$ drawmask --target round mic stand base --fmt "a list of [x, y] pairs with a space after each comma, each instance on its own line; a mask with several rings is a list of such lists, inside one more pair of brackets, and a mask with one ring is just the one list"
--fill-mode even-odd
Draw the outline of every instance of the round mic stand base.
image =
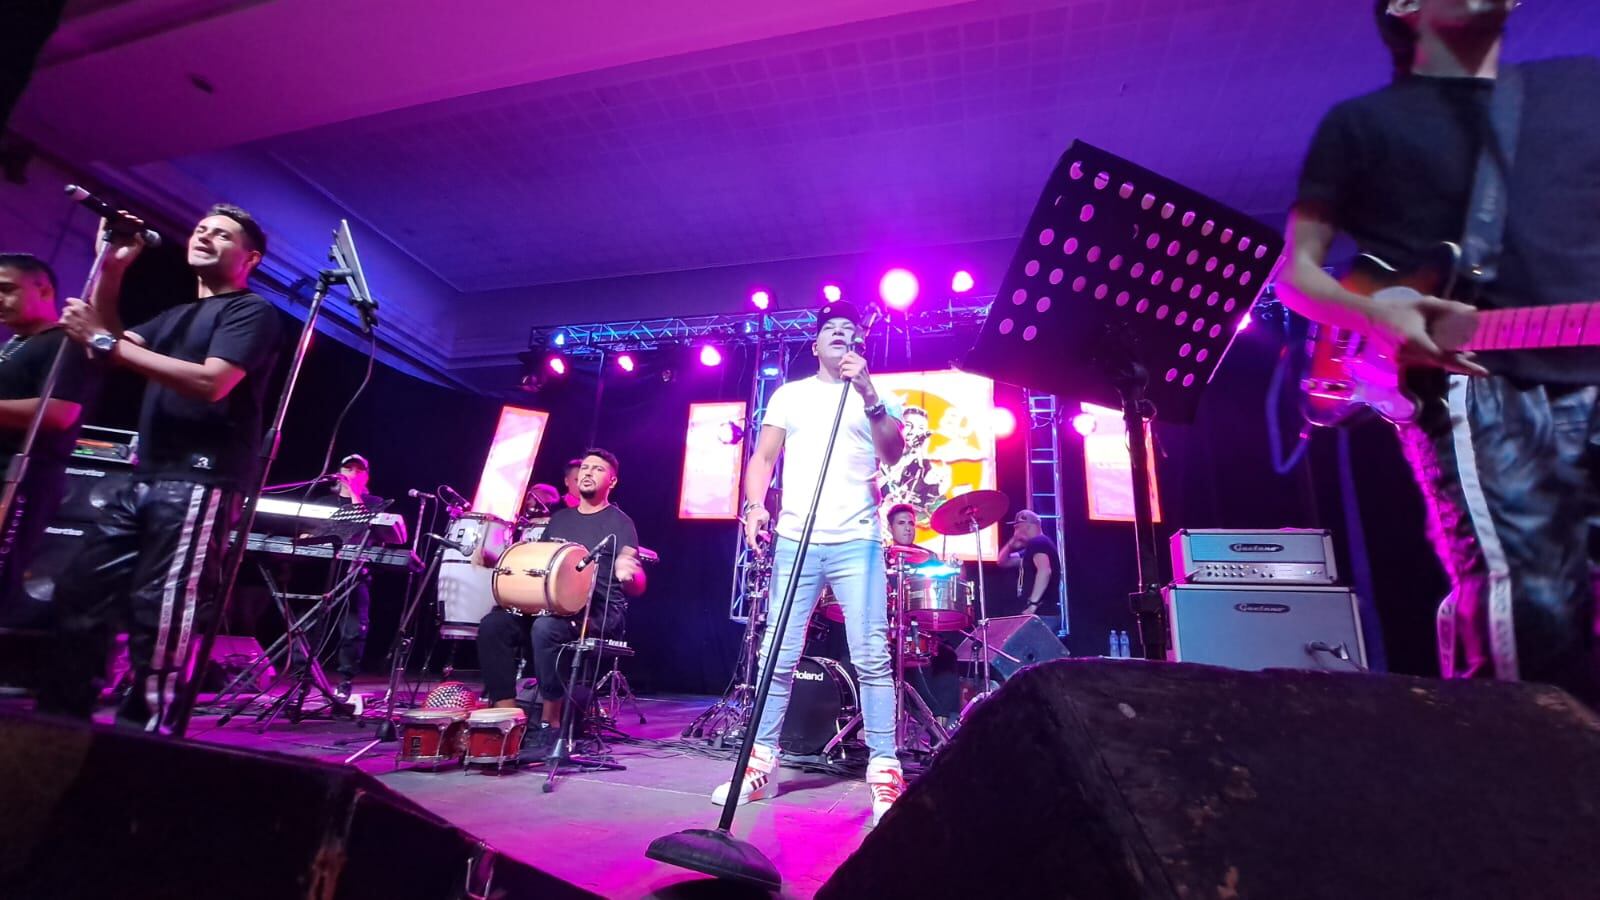
[[744, 883], [769, 891], [778, 891], [782, 885], [782, 879], [774, 864], [753, 844], [735, 837], [728, 830], [695, 828], [660, 837], [652, 841], [646, 852], [647, 858], [706, 874], [718, 879]]

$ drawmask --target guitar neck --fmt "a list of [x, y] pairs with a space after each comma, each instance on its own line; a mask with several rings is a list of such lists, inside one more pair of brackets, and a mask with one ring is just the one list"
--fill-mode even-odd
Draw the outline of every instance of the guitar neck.
[[1600, 347], [1600, 302], [1579, 303], [1484, 311], [1480, 313], [1478, 327], [1472, 339], [1463, 349], [1477, 351], [1538, 349], [1565, 347]]

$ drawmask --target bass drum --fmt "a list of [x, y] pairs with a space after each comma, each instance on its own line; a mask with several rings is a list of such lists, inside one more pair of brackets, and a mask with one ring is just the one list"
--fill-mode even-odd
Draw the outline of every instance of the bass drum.
[[855, 681], [843, 665], [834, 660], [820, 657], [802, 657], [795, 670], [790, 700], [779, 741], [781, 751], [798, 755], [818, 755], [833, 740], [857, 713], [859, 702]]
[[492, 587], [492, 570], [484, 566], [473, 564], [471, 560], [452, 547], [446, 546], [443, 551], [437, 577], [437, 597], [440, 609], [440, 638], [457, 640], [475, 640], [480, 622], [494, 606]]
[[570, 542], [536, 541], [515, 543], [501, 555], [492, 577], [492, 594], [495, 603], [514, 612], [531, 615], [548, 614], [571, 616], [582, 611], [593, 591], [598, 567], [592, 566], [582, 571], [577, 570], [578, 563], [589, 553], [582, 545]]

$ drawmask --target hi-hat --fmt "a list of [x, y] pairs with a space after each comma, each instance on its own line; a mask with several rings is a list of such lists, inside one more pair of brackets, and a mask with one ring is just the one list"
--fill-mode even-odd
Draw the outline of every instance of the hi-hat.
[[998, 523], [1010, 507], [1009, 497], [997, 490], [976, 490], [947, 500], [935, 510], [930, 518], [929, 526], [935, 532], [946, 535], [961, 535]]

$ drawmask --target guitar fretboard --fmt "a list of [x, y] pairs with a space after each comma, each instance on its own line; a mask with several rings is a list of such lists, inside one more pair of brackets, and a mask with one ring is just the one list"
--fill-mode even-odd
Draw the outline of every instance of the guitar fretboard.
[[1579, 303], [1485, 311], [1480, 313], [1477, 331], [1464, 349], [1478, 351], [1600, 346], [1600, 302]]

